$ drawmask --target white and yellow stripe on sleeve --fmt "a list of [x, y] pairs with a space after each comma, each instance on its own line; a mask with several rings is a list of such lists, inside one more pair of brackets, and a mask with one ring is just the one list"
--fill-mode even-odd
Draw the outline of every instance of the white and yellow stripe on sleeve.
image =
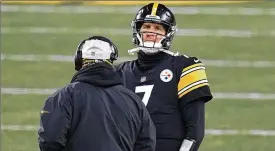
[[205, 71], [205, 67], [202, 63], [198, 63], [187, 67], [183, 69], [180, 79], [179, 83], [178, 84], [178, 94], [179, 98], [180, 98], [193, 90], [199, 88], [203, 86], [209, 85], [208, 82]]

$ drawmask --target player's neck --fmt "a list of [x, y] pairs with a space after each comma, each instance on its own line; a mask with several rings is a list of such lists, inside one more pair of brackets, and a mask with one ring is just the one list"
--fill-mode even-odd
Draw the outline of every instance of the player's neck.
[[168, 58], [168, 54], [162, 52], [156, 53], [158, 54], [148, 55], [141, 51], [140, 51], [136, 54], [138, 54], [138, 58], [137, 63], [138, 67], [143, 70], [149, 70], [156, 66], [157, 65], [164, 60], [166, 60]]

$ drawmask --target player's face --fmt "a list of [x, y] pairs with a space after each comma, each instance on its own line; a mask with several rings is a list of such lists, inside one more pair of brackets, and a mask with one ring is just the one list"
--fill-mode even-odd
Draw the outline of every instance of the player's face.
[[143, 43], [144, 42], [149, 41], [158, 43], [165, 35], [166, 32], [164, 27], [162, 25], [154, 23], [143, 23], [143, 25], [141, 27], [140, 31], [142, 34]]

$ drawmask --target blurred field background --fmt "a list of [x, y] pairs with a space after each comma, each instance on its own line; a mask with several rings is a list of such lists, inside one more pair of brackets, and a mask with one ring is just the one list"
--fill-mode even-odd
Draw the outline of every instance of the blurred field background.
[[[185, 3], [168, 5], [176, 15], [179, 30], [174, 40], [172, 50], [185, 54], [198, 57], [206, 64], [208, 76], [215, 99], [207, 105], [207, 129], [205, 138], [200, 151], [275, 151], [275, 145], [275, 33], [275, 1], [258, 2], [209, 4], [201, 4], [196, 1], [196, 3]], [[1, 5], [1, 63], [2, 67], [1, 78], [1, 150], [6, 151], [38, 151], [37, 138], [37, 127], [39, 123], [39, 115], [45, 99], [55, 90], [67, 84], [74, 73], [73, 57], [76, 48], [80, 41], [89, 36], [96, 35], [102, 35], [110, 37], [117, 45], [119, 49], [120, 58], [118, 62], [136, 58], [127, 54], [127, 50], [133, 48], [131, 41], [131, 31], [130, 23], [133, 19], [136, 12], [143, 4], [126, 5], [91, 3], [85, 2], [85, 6], [79, 2], [68, 5], [54, 4], [43, 5], [39, 2], [34, 4], [26, 3], [22, 5], [15, 3], [6, 3]]]

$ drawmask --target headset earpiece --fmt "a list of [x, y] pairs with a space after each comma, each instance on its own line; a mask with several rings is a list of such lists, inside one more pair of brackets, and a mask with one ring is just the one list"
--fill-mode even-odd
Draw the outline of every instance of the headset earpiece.
[[77, 71], [79, 71], [82, 67], [83, 64], [82, 51], [81, 52], [84, 43], [86, 42], [86, 39], [82, 41], [78, 46], [74, 57], [75, 69]]

